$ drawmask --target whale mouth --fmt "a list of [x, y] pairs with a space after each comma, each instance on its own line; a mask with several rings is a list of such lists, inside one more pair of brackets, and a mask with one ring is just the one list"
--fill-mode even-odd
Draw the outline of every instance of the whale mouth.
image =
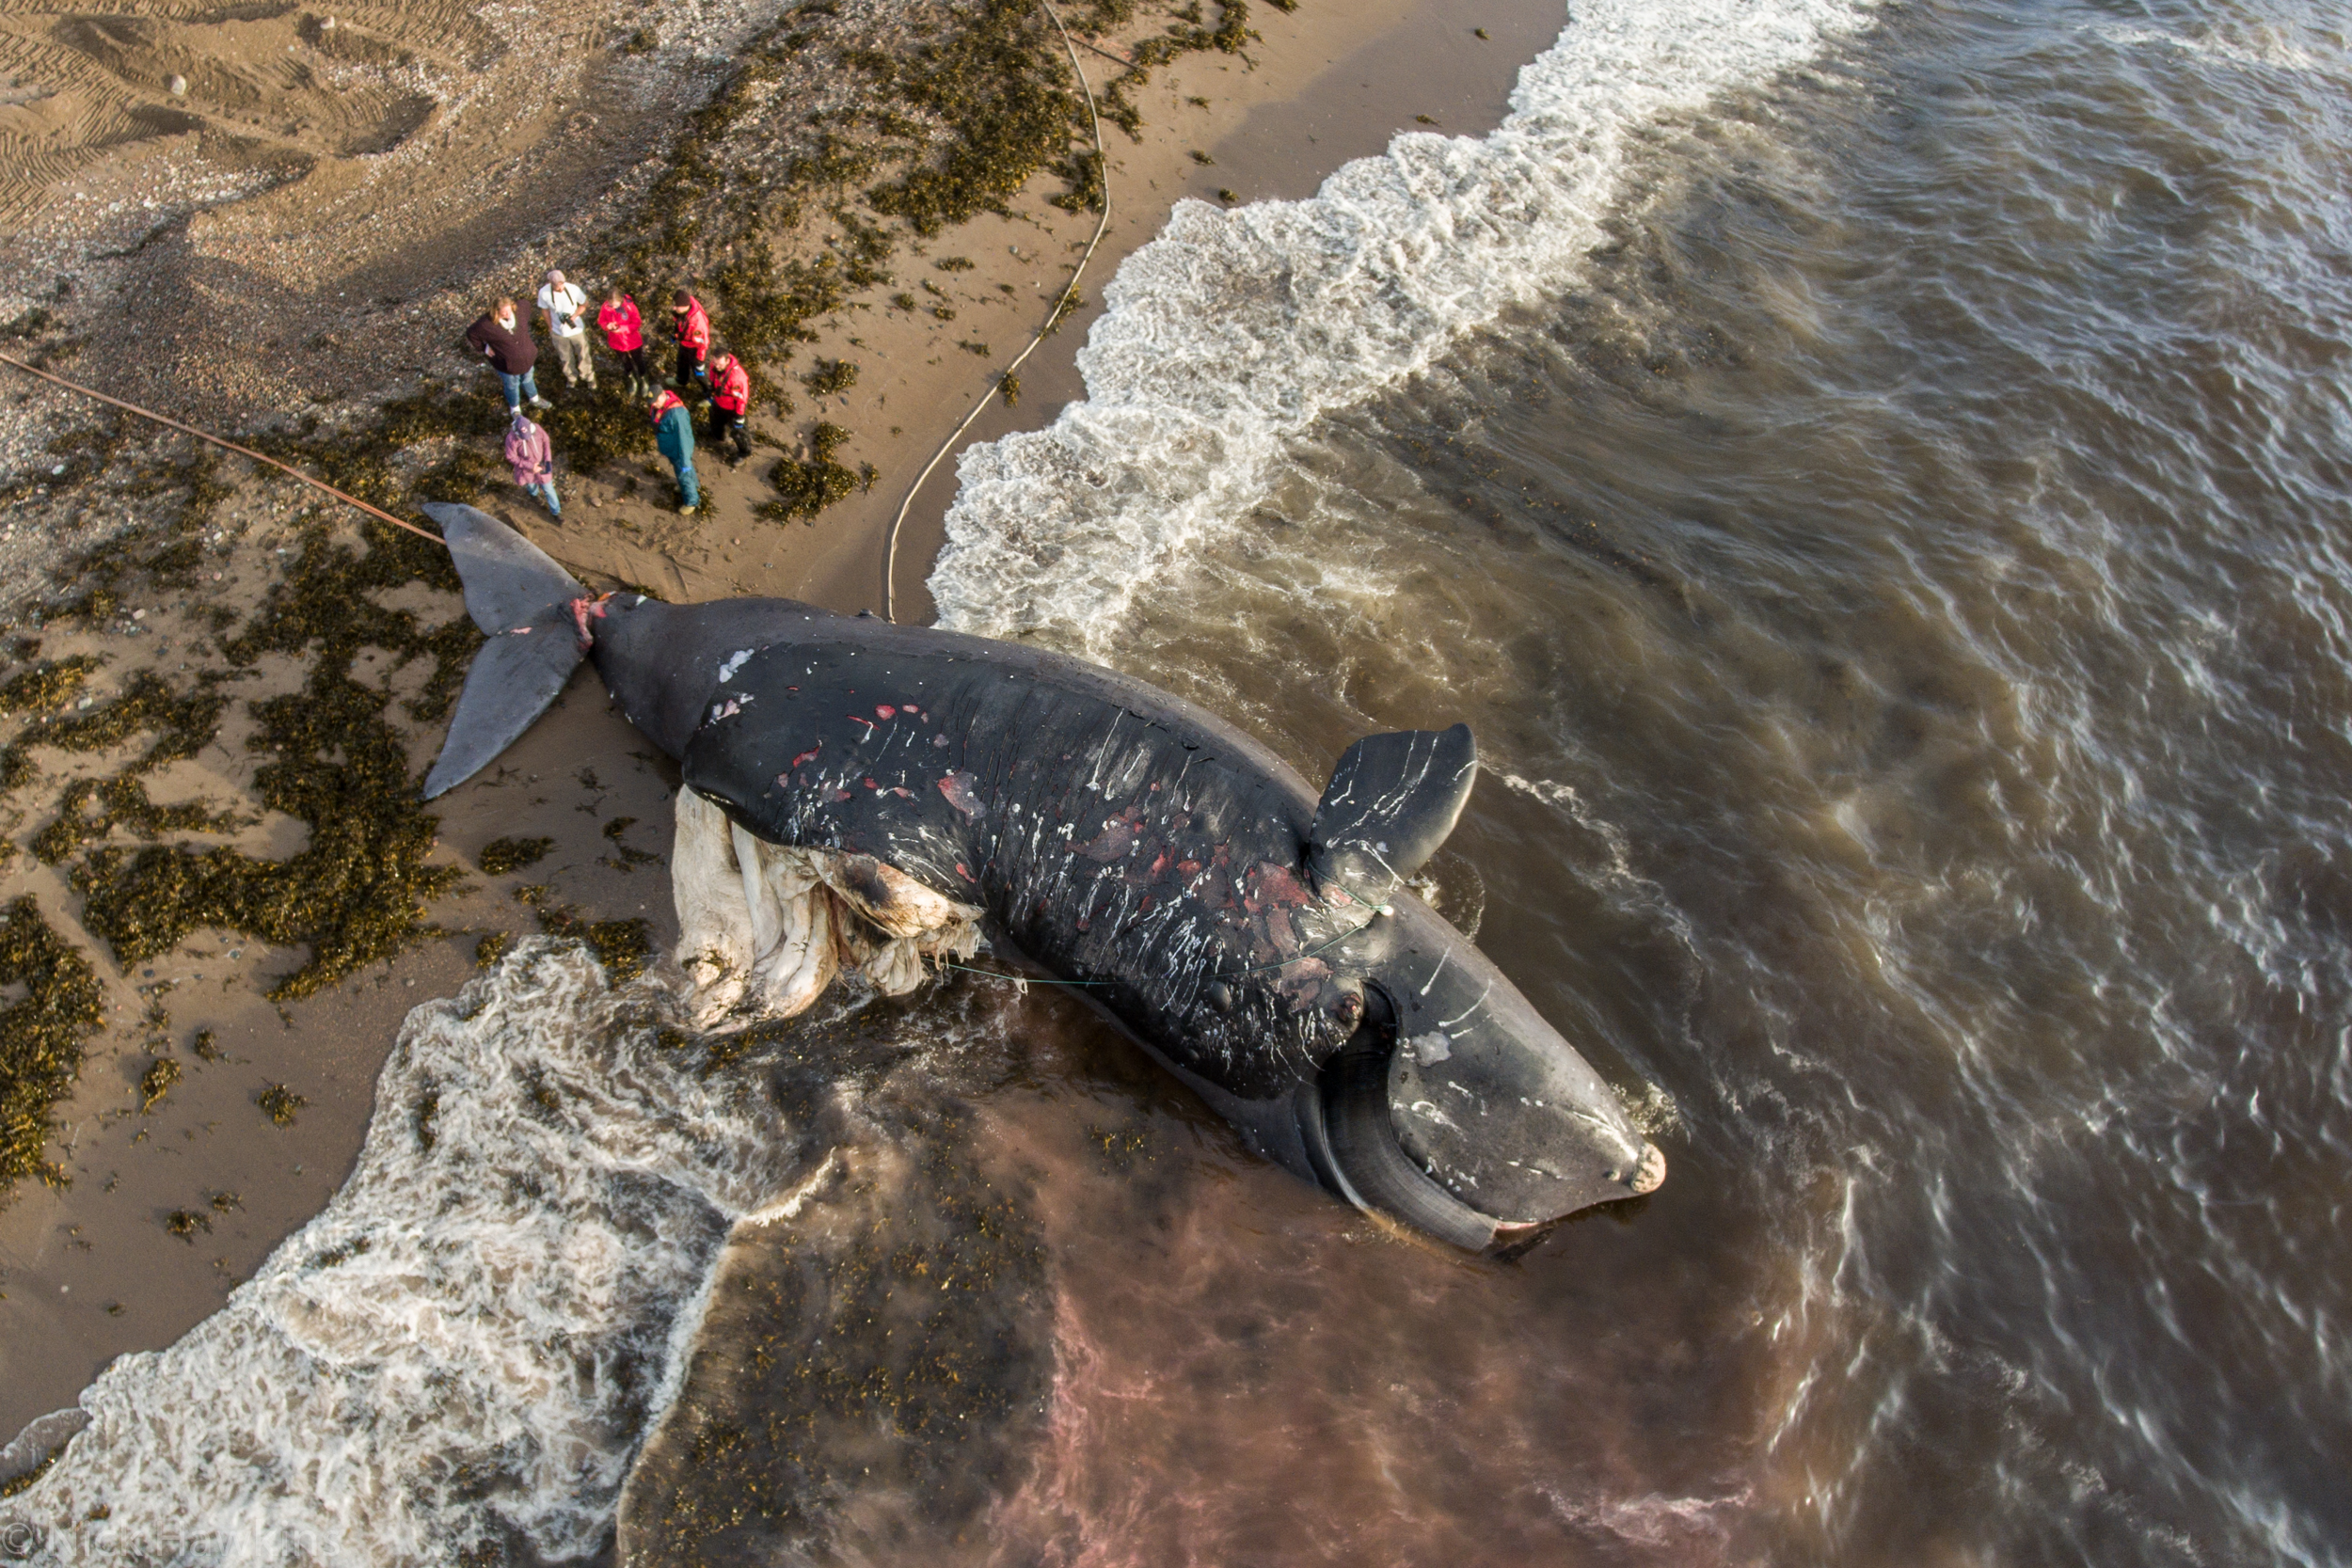
[[1436, 1181], [1405, 1153], [1390, 1119], [1389, 1066], [1394, 1041], [1353, 1042], [1327, 1066], [1299, 1117], [1319, 1179], [1357, 1208], [1394, 1219], [1466, 1251], [1484, 1252], [1495, 1244], [1502, 1223], [1465, 1203]]

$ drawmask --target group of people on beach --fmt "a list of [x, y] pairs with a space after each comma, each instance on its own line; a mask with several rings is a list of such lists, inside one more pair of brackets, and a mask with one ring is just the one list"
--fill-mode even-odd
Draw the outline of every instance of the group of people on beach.
[[[737, 464], [752, 454], [747, 418], [751, 390], [749, 372], [738, 356], [713, 347], [710, 317], [702, 303], [687, 289], [674, 291], [668, 332], [676, 351], [675, 377], [664, 383], [649, 365], [643, 319], [635, 300], [616, 284], [609, 289], [593, 320], [627, 376], [627, 397], [645, 404], [658, 448], [677, 477], [680, 514], [695, 514], [701, 501], [693, 462], [696, 434], [685, 395], [699, 389], [708, 398], [711, 444], [730, 444]], [[537, 343], [514, 297], [501, 297], [466, 333], [466, 342], [484, 356], [499, 377], [510, 417], [504, 450], [517, 483], [560, 518], [551, 439], [529, 410], [552, 407], [535, 385]], [[560, 270], [549, 270], [534, 302], [546, 321], [566, 387], [596, 388], [596, 360], [589, 341], [589, 295]]]

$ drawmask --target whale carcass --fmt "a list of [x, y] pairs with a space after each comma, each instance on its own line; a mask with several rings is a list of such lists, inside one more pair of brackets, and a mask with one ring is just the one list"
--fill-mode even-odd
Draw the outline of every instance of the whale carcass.
[[1475, 749], [1467, 727], [1369, 736], [1347, 749], [1320, 796], [1263, 746], [1192, 704], [1117, 673], [1048, 651], [759, 598], [675, 607], [635, 594], [594, 595], [518, 533], [470, 507], [433, 505], [485, 634], [426, 794], [455, 787], [519, 736], [587, 657], [630, 721], [682, 766], [674, 882], [684, 936], [679, 952], [707, 1022], [730, 1011], [786, 1015], [811, 1004], [846, 962], [888, 991], [911, 989], [933, 963], [994, 943], [1073, 983], [1269, 1157], [1350, 1202], [1470, 1249], [1488, 1249], [1591, 1205], [1653, 1191], [1665, 1165], [1610, 1087], [1489, 960], [1404, 885], [1451, 832], [1476, 777]]

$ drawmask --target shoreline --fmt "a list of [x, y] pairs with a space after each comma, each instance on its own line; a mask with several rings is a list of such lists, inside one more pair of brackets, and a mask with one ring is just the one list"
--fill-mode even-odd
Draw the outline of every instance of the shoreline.
[[[0, 1214], [0, 1434], [66, 1404], [117, 1354], [168, 1344], [211, 1312], [278, 1242], [314, 1214], [348, 1173], [373, 1109], [373, 1085], [410, 1005], [452, 993], [471, 975], [480, 934], [533, 929], [514, 890], [542, 883], [592, 917], [644, 917], [659, 947], [675, 940], [666, 878], [657, 862], [666, 858], [674, 772], [584, 680], [481, 781], [440, 800], [440, 863], [471, 870], [487, 841], [530, 832], [557, 840], [546, 861], [432, 904], [428, 917], [450, 931], [278, 1013], [249, 979], [262, 965], [228, 955], [259, 944], [204, 932], [132, 974], [96, 951], [114, 1025], [91, 1045], [77, 1089], [59, 1109], [75, 1185], [60, 1192], [24, 1183]], [[820, 401], [787, 382], [804, 418], [853, 417], [873, 438], [847, 455], [877, 463], [882, 480], [804, 525], [755, 517], [749, 475], [708, 463], [706, 514], [689, 521], [624, 496], [606, 480], [568, 478], [564, 526], [550, 527], [501, 480], [481, 504], [514, 520], [567, 563], [685, 598], [781, 593], [839, 610], [880, 610], [883, 536], [914, 472], [1034, 330], [1094, 220], [1047, 208], [1034, 181], [1006, 218], [985, 214], [900, 252], [899, 282], [930, 281], [986, 357], [959, 352], [912, 312], [850, 309], [827, 321], [791, 368], [847, 356], [862, 367], [850, 392]], [[1043, 425], [1083, 388], [1073, 361], [1121, 260], [1158, 232], [1173, 200], [1232, 189], [1242, 201], [1309, 195], [1341, 163], [1377, 151], [1422, 113], [1451, 134], [1482, 135], [1499, 122], [1519, 68], [1558, 36], [1561, 9], [1510, 0], [1391, 1], [1346, 12], [1310, 2], [1295, 14], [1256, 13], [1255, 68], [1216, 53], [1189, 55], [1154, 72], [1140, 144], [1106, 127], [1112, 220], [1082, 286], [1085, 303], [1023, 368], [1020, 404], [993, 400], [957, 448]], [[151, 1117], [137, 1112], [137, 1080], [151, 1058], [136, 1028], [138, 984], [168, 981], [169, 1045], [212, 1027], [223, 1060], [196, 1062]], [[951, 451], [910, 511], [899, 549], [900, 620], [929, 620], [927, 580], [956, 481]], [[250, 606], [270, 580], [257, 550], [286, 529], [284, 490], [244, 496], [247, 550], [222, 594]], [[10, 893], [33, 887], [50, 911], [71, 907], [61, 877], [24, 857], [3, 869]], [[309, 1101], [288, 1128], [269, 1125], [251, 1100], [268, 1083], [284, 1083]], [[183, 768], [233, 778], [249, 766], [227, 740]], [[108, 631], [52, 637], [47, 656], [110, 647]], [[199, 1214], [208, 1227], [177, 1241], [161, 1224], [175, 1210]], [[430, 762], [437, 725], [410, 746], [412, 769]], [[784, 435], [787, 421], [755, 404], [755, 430]], [[934, 263], [957, 255], [975, 265], [945, 274]], [[1081, 49], [1089, 76], [1115, 67]], [[906, 413], [898, 434], [883, 437], [893, 406]]]

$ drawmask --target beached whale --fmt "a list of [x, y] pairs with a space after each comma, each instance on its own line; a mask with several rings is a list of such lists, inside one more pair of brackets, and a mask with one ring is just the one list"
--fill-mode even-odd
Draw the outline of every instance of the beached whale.
[[1050, 652], [762, 598], [674, 607], [635, 594], [594, 595], [518, 533], [470, 507], [434, 504], [485, 643], [475, 657], [426, 796], [442, 794], [487, 765], [547, 708], [586, 656], [629, 720], [683, 767], [673, 882], [703, 1017], [787, 1014], [810, 1004], [846, 963], [889, 991], [912, 988], [931, 959], [974, 952], [983, 933], [1089, 997], [1269, 1157], [1349, 1201], [1471, 1250], [1509, 1242], [1586, 1206], [1653, 1191], [1665, 1164], [1606, 1084], [1491, 962], [1403, 885], [1448, 836], [1477, 770], [1468, 728], [1370, 736], [1347, 749], [1321, 797], [1263, 746], [1193, 705], [1117, 673]]

